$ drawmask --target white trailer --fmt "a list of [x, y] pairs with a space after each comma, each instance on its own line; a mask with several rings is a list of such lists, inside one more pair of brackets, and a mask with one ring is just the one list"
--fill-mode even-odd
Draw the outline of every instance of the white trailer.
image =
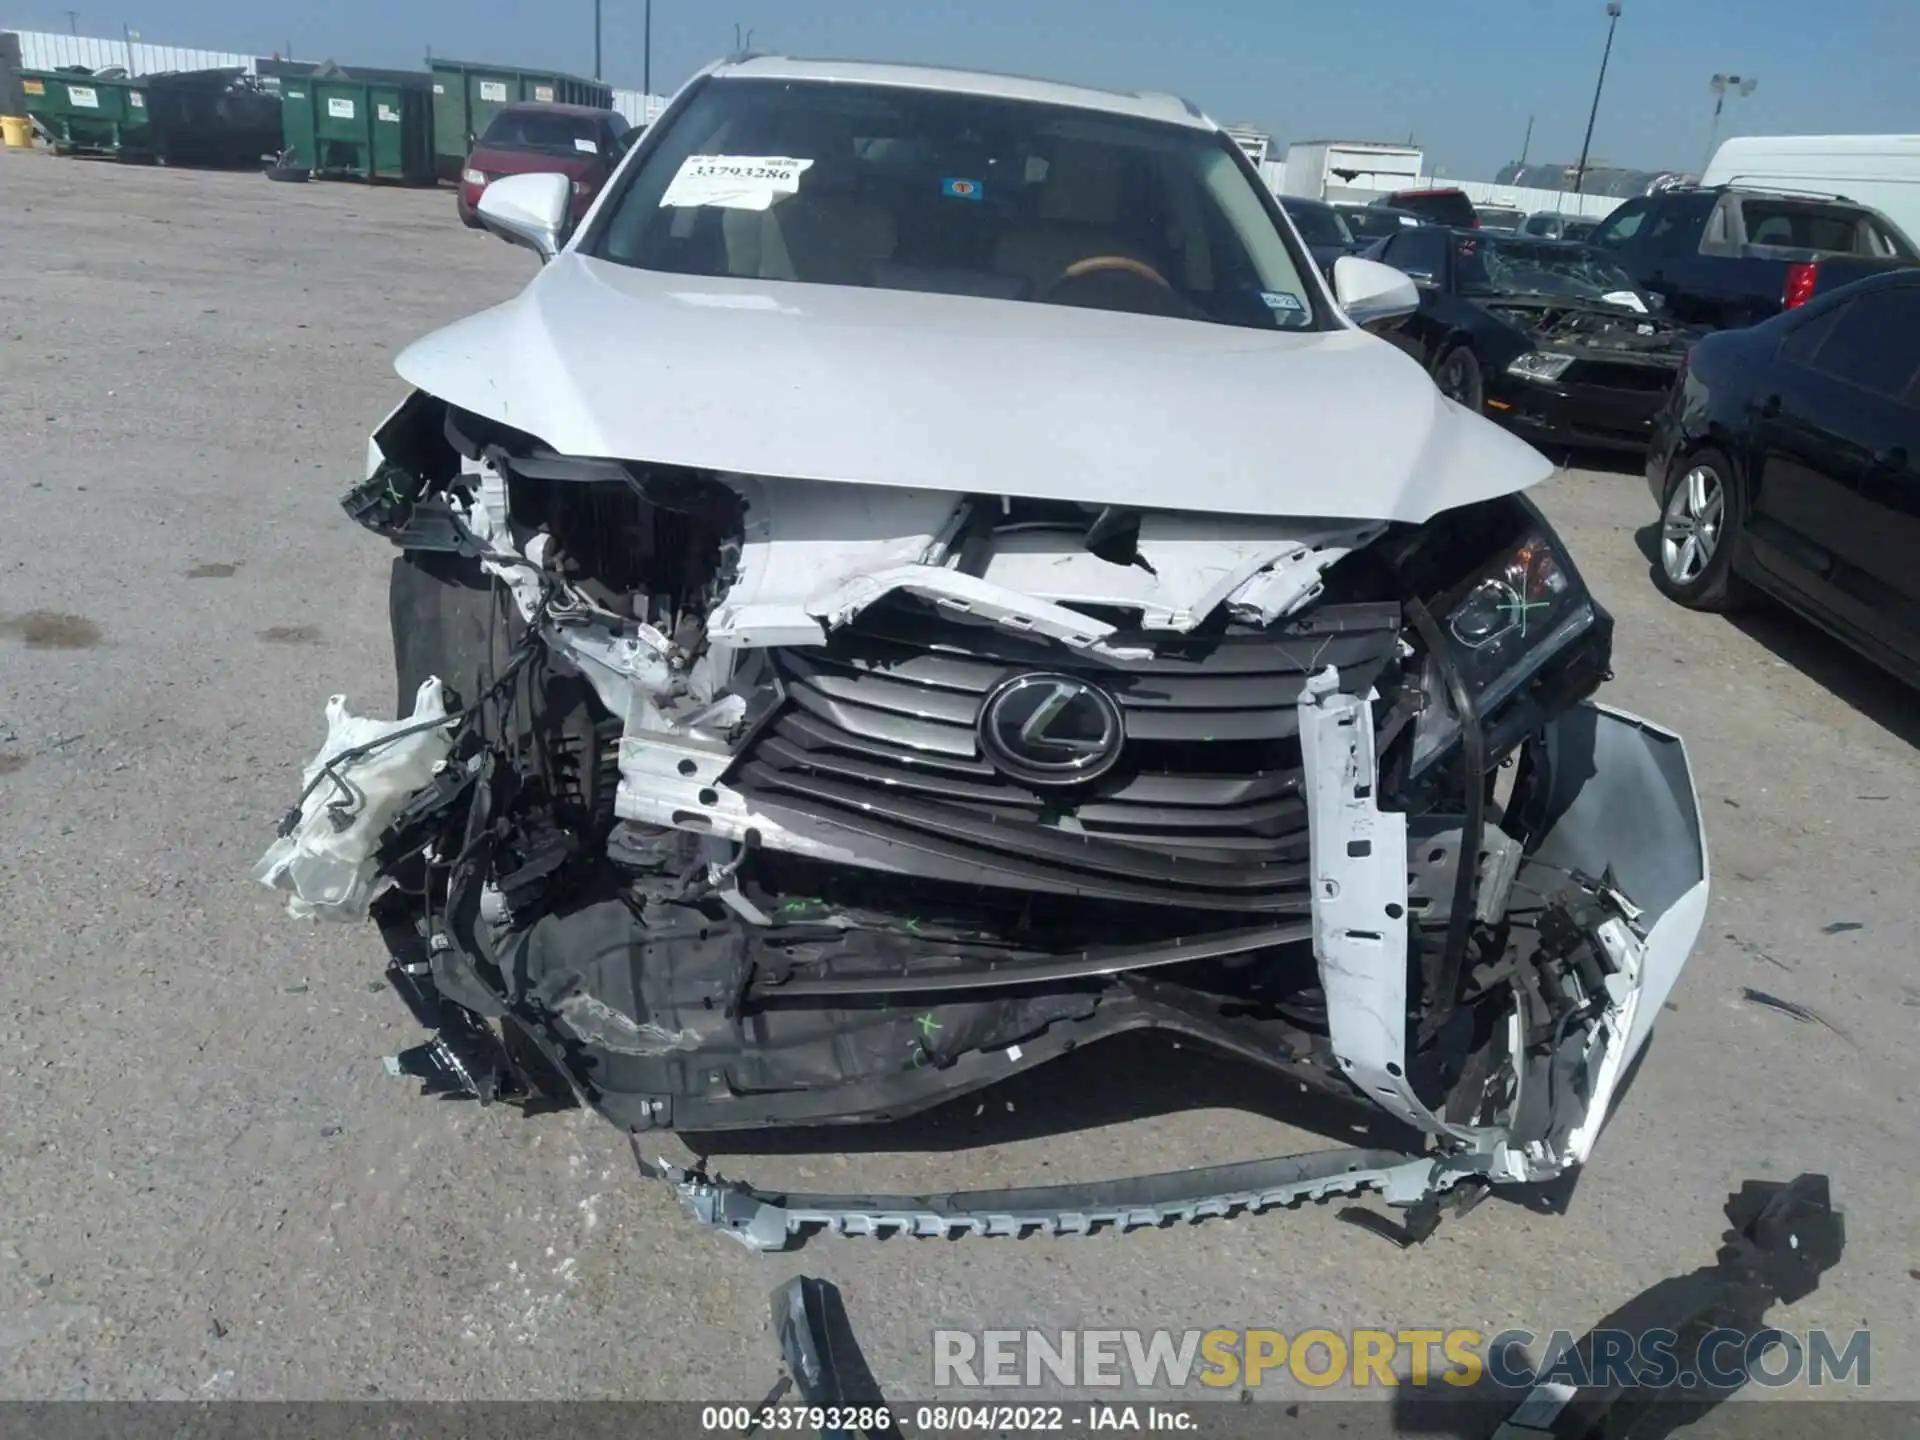
[[1920, 242], [1920, 135], [1837, 135], [1829, 136], [1763, 136], [1730, 138], [1721, 144], [1700, 180], [1703, 186], [1729, 185], [1841, 195], [1882, 212], [1910, 237]]
[[1421, 149], [1411, 145], [1356, 141], [1315, 140], [1291, 143], [1288, 153], [1282, 193], [1314, 199], [1328, 198], [1328, 192], [1386, 192], [1419, 186], [1425, 161]]

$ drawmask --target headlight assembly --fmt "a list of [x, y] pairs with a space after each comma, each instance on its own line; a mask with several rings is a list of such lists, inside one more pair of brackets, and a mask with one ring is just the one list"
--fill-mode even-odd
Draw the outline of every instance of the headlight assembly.
[[[1463, 685], [1481, 717], [1486, 717], [1595, 622], [1595, 606], [1569, 560], [1549, 533], [1538, 528], [1476, 572], [1462, 595], [1440, 620]], [[1461, 722], [1437, 659], [1428, 656], [1424, 683], [1426, 703], [1415, 725], [1410, 770], [1416, 774], [1458, 738]]]
[[1507, 373], [1518, 378], [1547, 382], [1558, 380], [1573, 363], [1574, 356], [1533, 351], [1521, 355], [1508, 364]]

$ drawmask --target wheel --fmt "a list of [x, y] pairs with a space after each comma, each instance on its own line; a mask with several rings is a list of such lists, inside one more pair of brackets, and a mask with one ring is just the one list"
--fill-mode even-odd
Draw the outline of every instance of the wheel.
[[1740, 599], [1740, 588], [1731, 568], [1736, 541], [1745, 521], [1745, 501], [1741, 485], [1728, 460], [1718, 451], [1702, 450], [1676, 460], [1669, 475], [1652, 578], [1663, 594], [1689, 608], [1706, 611], [1726, 610]]
[[1475, 413], [1481, 413], [1484, 389], [1481, 367], [1475, 355], [1464, 345], [1458, 345], [1444, 354], [1434, 367], [1434, 380], [1443, 394]]

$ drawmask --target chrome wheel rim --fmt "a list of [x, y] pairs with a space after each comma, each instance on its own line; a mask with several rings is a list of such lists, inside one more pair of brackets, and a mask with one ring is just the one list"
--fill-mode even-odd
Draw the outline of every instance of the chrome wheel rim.
[[1447, 397], [1461, 404], [1469, 403], [1466, 367], [1459, 354], [1448, 357], [1442, 367], [1440, 388]]
[[1663, 517], [1662, 534], [1662, 564], [1668, 579], [1683, 586], [1697, 580], [1712, 560], [1721, 543], [1725, 504], [1725, 486], [1717, 473], [1707, 466], [1695, 466], [1687, 472], [1668, 500]]

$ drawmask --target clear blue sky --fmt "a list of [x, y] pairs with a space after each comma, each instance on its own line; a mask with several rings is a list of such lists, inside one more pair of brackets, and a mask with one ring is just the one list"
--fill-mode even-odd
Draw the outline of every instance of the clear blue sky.
[[[1578, 153], [1606, 29], [1603, 0], [1312, 0], [1100, 0], [725, 0], [654, 0], [653, 88], [668, 91], [705, 61], [732, 48], [734, 21], [754, 32], [754, 48], [800, 54], [930, 62], [998, 69], [1113, 87], [1167, 89], [1188, 96], [1220, 121], [1253, 120], [1278, 138], [1417, 139], [1447, 175], [1483, 179], [1519, 153], [1529, 114], [1535, 117], [1531, 159], [1572, 160]], [[1596, 159], [1645, 168], [1698, 168], [1712, 112], [1707, 80], [1716, 71], [1758, 75], [1756, 95], [1730, 102], [1721, 133], [1920, 132], [1920, 5], [1897, 0], [1625, 0], [1593, 144]], [[113, 35], [129, 23], [152, 42], [337, 59], [347, 65], [414, 66], [425, 52], [590, 72], [593, 0], [301, 0], [281, 13], [255, 0], [72, 0], [82, 34]], [[605, 69], [612, 84], [640, 85], [643, 0], [603, 0]], [[0, 28], [67, 29], [65, 9], [49, 0], [0, 0]]]

